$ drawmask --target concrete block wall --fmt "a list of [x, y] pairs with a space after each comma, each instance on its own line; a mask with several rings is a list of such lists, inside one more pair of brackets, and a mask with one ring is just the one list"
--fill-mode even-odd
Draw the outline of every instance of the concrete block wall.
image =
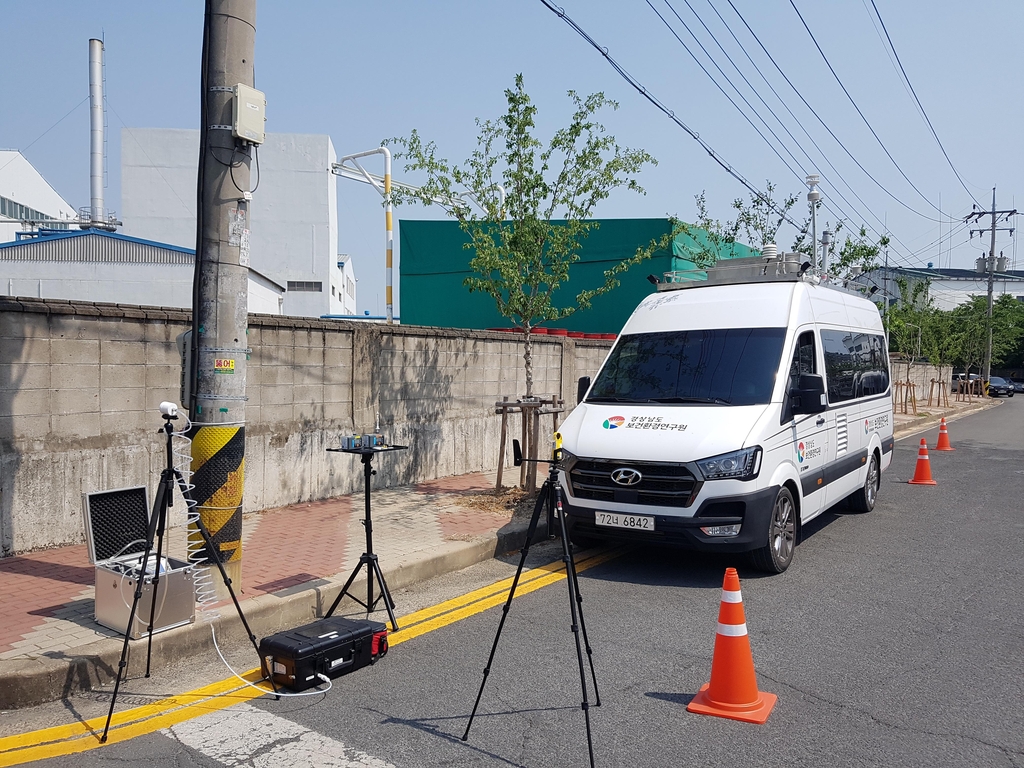
[[[251, 512], [353, 492], [362, 487], [361, 466], [352, 457], [326, 452], [345, 433], [372, 429], [377, 421], [390, 441], [411, 446], [408, 451], [391, 454], [374, 481], [380, 485], [402, 484], [497, 467], [500, 421], [493, 404], [506, 394], [512, 399], [525, 390], [521, 343], [509, 334], [250, 315], [248, 340], [252, 353], [247, 369], [245, 512]], [[164, 461], [158, 404], [179, 399], [180, 364], [174, 338], [190, 326], [189, 313], [176, 309], [0, 297], [0, 556], [82, 541], [81, 493], [144, 484], [152, 490]], [[552, 339], [534, 342], [535, 394], [561, 394], [570, 408], [575, 402], [576, 377], [595, 374], [611, 343]], [[172, 511], [171, 525], [180, 524], [181, 506]], [[513, 417], [509, 428], [518, 435], [518, 417]]]

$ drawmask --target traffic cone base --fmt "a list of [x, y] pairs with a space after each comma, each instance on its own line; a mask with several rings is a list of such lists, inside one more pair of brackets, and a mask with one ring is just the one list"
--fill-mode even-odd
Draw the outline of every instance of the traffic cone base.
[[687, 706], [689, 712], [760, 724], [766, 721], [777, 699], [776, 695], [758, 690], [745, 619], [738, 575], [734, 568], [727, 568], [724, 580], [710, 681], [703, 686]]
[[713, 701], [708, 693], [710, 683], [702, 686], [699, 692], [687, 706], [687, 710], [694, 713], [709, 715], [751, 723], [765, 724], [778, 698], [775, 694], [759, 691], [757, 700], [751, 704], [739, 705]]
[[952, 447], [949, 438], [945, 419], [941, 418], [939, 433], [935, 450], [940, 451], [953, 451], [957, 449]]
[[923, 437], [920, 442], [918, 458], [915, 469], [914, 477], [908, 481], [909, 484], [930, 485], [938, 485], [932, 478], [926, 442]]

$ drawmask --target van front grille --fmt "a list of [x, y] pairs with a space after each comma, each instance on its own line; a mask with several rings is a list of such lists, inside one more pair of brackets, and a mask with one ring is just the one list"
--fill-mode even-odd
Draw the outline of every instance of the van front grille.
[[[638, 504], [642, 505], [676, 507], [689, 507], [700, 485], [693, 474], [683, 465], [657, 463], [578, 459], [568, 471], [572, 496], [577, 499]], [[623, 486], [612, 481], [612, 472], [622, 468], [633, 469], [640, 473], [642, 479], [633, 486]]]

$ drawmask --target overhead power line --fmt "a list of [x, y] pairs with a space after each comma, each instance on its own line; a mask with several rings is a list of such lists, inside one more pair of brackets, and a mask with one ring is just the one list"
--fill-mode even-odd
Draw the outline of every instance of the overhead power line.
[[902, 169], [880, 138], [834, 69], [799, 10], [794, 0], [790, 0], [790, 3], [825, 63], [848, 99], [879, 145], [908, 184], [932, 207], [936, 209], [939, 213], [943, 213], [913, 182]]
[[[611, 56], [607, 47], [602, 46], [594, 39], [560, 7], [549, 0], [540, 0], [547, 8], [564, 21], [606, 59], [611, 67], [628, 83], [697, 142], [714, 161], [758, 199], [762, 200], [788, 223], [799, 231], [804, 227], [797, 222], [727, 162], [695, 131], [688, 126], [669, 108], [626, 70]], [[852, 220], [845, 212], [841, 214], [834, 211], [826, 200], [822, 202], [823, 206], [839, 219]], [[909, 250], [900, 240], [892, 234], [892, 238]]]
[[[688, 8], [753, 93], [775, 119], [798, 148], [812, 165], [817, 165], [817, 163], [788, 128], [783, 121], [779, 118], [738, 66], [714, 34], [693, 7], [689, 0], [684, 0]], [[822, 159], [836, 174], [865, 209], [882, 225], [882, 220], [861, 198], [830, 161], [799, 120], [746, 52], [726, 22], [712, 5], [712, 9], [726, 27], [730, 34], [776, 97], [802, 129], [819, 153]], [[779, 136], [769, 127], [764, 119], [741, 93], [737, 87], [718, 65], [710, 53], [699, 40], [669, 0], [664, 0], [664, 2], [729, 84], [768, 129], [801, 170], [803, 175], [797, 174], [783, 159], [783, 163], [797, 178], [802, 185], [807, 172], [785, 145]], [[780, 155], [777, 150], [753, 124], [748, 116], [728, 95], [675, 32], [664, 17], [647, 1], [647, 2], [680, 43], [719, 89], [776, 154]], [[855, 211], [865, 226], [869, 227], [880, 236], [882, 234], [866, 223], [866, 217], [842, 193], [839, 188], [822, 172], [822, 180], [832, 186], [835, 193], [847, 206]], [[840, 207], [840, 214], [836, 214], [826, 203], [827, 208], [837, 217], [853, 221], [852, 216]], [[905, 244], [899, 241], [906, 248]]]
[[802, 227], [779, 208], [763, 193], [727, 162], [697, 133], [684, 123], [674, 112], [665, 105], [611, 57], [607, 48], [600, 45], [561, 8], [549, 0], [540, 0], [547, 8], [564, 21], [606, 59], [615, 71], [644, 97], [693, 138], [718, 165], [754, 195], [763, 200], [793, 226], [798, 228]]
[[897, 63], [914, 99], [931, 132], [949, 165], [961, 185], [976, 204], [981, 205], [966, 184], [953, 164], [940, 139], [908, 76], [874, 0], [870, 0], [872, 6], [880, 24]]
[[811, 105], [776, 61], [742, 14], [731, 0], [726, 0], [769, 60], [801, 101], [860, 170], [882, 191], [900, 205], [915, 214], [927, 220], [935, 222], [939, 220], [917, 210], [892, 192], [871, 173], [846, 146], [831, 128]]

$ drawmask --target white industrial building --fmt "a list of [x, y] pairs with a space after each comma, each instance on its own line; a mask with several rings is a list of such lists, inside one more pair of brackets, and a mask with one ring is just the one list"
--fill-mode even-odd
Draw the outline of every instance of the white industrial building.
[[36, 231], [40, 227], [63, 230], [77, 228], [77, 214], [74, 208], [56, 192], [42, 176], [18, 150], [0, 150], [0, 243], [14, 241], [19, 233]]
[[[901, 300], [899, 283], [904, 281], [911, 290], [915, 284], [926, 283], [926, 288], [919, 299], [941, 310], [950, 310], [966, 302], [974, 295], [988, 295], [988, 277], [986, 273], [966, 269], [921, 267], [917, 268], [881, 267], [857, 278], [856, 282], [866, 286], [876, 287], [875, 300], [887, 299], [890, 306]], [[993, 293], [996, 298], [1008, 293], [1024, 303], [1024, 270], [1008, 270], [1003, 272], [997, 272], [993, 277]]]
[[[255, 270], [287, 288], [283, 305], [283, 314], [312, 317], [355, 314], [356, 284], [350, 257], [338, 255], [338, 225], [336, 179], [330, 168], [337, 158], [329, 135], [268, 134], [251, 168], [253, 198], [249, 208], [250, 264]], [[122, 206], [123, 234], [186, 248], [194, 248], [196, 227], [196, 184], [200, 131], [185, 129], [122, 129], [121, 140]]]
[[[8, 295], [140, 305], [191, 308], [195, 250], [140, 239], [101, 230], [51, 231], [23, 238], [15, 242], [0, 243], [0, 273], [3, 277], [2, 287]], [[255, 313], [281, 314], [285, 293], [285, 287], [250, 267], [248, 282], [248, 310]]]

